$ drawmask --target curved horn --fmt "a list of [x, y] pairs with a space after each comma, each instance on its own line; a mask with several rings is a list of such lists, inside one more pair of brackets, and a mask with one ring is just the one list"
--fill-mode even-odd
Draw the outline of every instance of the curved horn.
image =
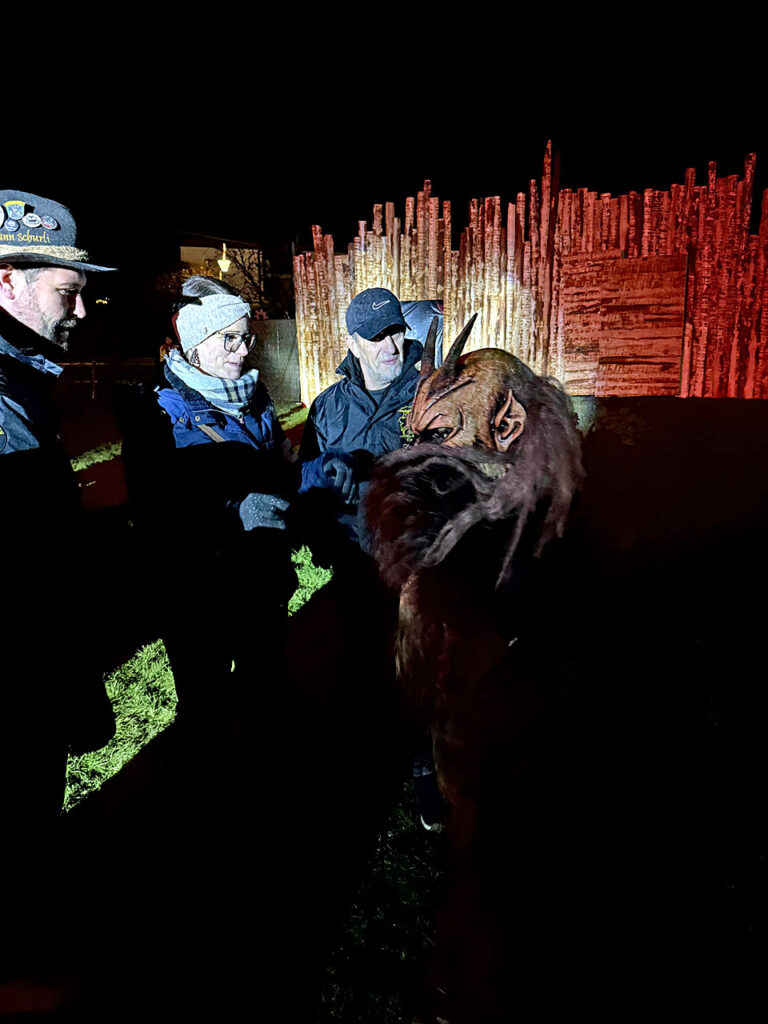
[[455, 376], [456, 370], [456, 365], [471, 331], [478, 314], [476, 312], [467, 323], [459, 335], [453, 343], [443, 364], [443, 368], [450, 374]]
[[438, 324], [438, 317], [434, 316], [430, 325], [421, 360], [420, 381], [434, 373], [435, 349]]

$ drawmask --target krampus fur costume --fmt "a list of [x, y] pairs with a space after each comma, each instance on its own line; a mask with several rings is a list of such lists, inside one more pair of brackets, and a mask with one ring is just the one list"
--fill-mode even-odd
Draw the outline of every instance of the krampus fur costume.
[[582, 481], [581, 445], [570, 400], [554, 380], [539, 377], [509, 352], [487, 348], [461, 357], [474, 317], [455, 341], [441, 369], [434, 368], [434, 330], [428, 338], [410, 422], [414, 445], [382, 458], [367, 497], [365, 512], [373, 551], [385, 581], [401, 590], [397, 647], [398, 673], [412, 712], [432, 732], [436, 770], [449, 810], [447, 828], [452, 860], [447, 904], [440, 926], [437, 986], [448, 991], [450, 1002], [443, 1014], [451, 1020], [506, 1020], [511, 989], [530, 958], [531, 931], [520, 908], [519, 873], [541, 860], [539, 844], [508, 838], [515, 819], [523, 823], [531, 797], [526, 779], [544, 762], [547, 774], [555, 768], [547, 752], [555, 743], [559, 764], [570, 759], [553, 737], [556, 721], [572, 706], [578, 683], [551, 667], [555, 654], [550, 635], [560, 635], [563, 610], [571, 600], [560, 579], [554, 539], [563, 535], [572, 500]]

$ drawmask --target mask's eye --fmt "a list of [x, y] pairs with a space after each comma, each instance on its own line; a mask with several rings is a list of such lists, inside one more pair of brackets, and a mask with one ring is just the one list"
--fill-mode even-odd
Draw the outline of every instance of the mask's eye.
[[422, 443], [427, 443], [440, 444], [453, 433], [453, 428], [448, 427], [429, 429], [421, 432], [418, 440]]

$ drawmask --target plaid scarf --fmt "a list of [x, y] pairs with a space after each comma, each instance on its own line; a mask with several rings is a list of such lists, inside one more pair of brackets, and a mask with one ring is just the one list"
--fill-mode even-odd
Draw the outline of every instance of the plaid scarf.
[[259, 373], [258, 369], [251, 369], [235, 381], [210, 375], [190, 365], [177, 350], [172, 350], [167, 356], [167, 363], [172, 373], [178, 377], [189, 387], [198, 393], [213, 406], [226, 414], [236, 417], [242, 417], [250, 406], [256, 389]]

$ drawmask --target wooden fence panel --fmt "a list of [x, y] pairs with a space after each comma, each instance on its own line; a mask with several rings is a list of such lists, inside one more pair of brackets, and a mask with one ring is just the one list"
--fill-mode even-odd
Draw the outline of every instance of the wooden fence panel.
[[[684, 183], [617, 196], [583, 189], [559, 189], [558, 162], [547, 145], [541, 179], [502, 208], [500, 196], [470, 201], [467, 225], [452, 249], [453, 210], [432, 194], [430, 182], [406, 202], [402, 221], [391, 203], [374, 205], [371, 230], [363, 220], [345, 255], [334, 255], [333, 238], [313, 227], [313, 252], [296, 255], [294, 263], [302, 399], [307, 402], [335, 380], [335, 368], [346, 353], [344, 313], [353, 296], [366, 287], [385, 286], [405, 300], [432, 299], [444, 302], [445, 338], [452, 339], [474, 312], [480, 315], [466, 350], [498, 345], [515, 354], [540, 373], [552, 373], [582, 394], [590, 385], [603, 394], [678, 394], [688, 396], [768, 398], [768, 203], [764, 195], [758, 235], [749, 236], [755, 157], [747, 156], [743, 175], [718, 178], [714, 162], [708, 166], [707, 183], [697, 187], [695, 170], [687, 170]], [[616, 288], [633, 307], [618, 314]]]

